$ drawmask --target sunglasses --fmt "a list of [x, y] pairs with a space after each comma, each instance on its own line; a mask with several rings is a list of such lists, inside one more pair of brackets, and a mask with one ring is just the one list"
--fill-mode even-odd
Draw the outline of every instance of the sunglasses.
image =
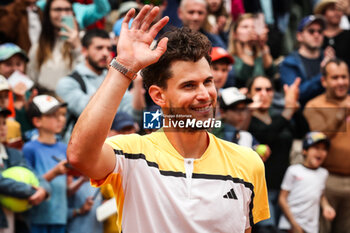
[[261, 92], [259, 91], [265, 90], [267, 92], [272, 92], [273, 90], [273, 88], [272, 87], [264, 88], [259, 87], [255, 87], [254, 90], [257, 92]]
[[307, 29], [307, 32], [312, 35], [316, 32], [319, 34], [322, 34], [323, 32], [323, 30], [319, 29], [321, 30], [318, 30], [310, 28], [311, 29]]
[[63, 8], [58, 7], [56, 8], [52, 8], [51, 10], [55, 12], [72, 12], [73, 11], [71, 7]]

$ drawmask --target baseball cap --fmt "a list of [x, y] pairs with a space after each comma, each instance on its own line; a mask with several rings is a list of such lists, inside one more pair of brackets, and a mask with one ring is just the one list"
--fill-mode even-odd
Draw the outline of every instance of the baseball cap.
[[128, 1], [121, 3], [119, 9], [118, 8], [119, 15], [122, 15], [126, 13], [131, 9], [133, 8], [135, 9], [139, 9], [139, 6], [137, 2], [133, 1]]
[[0, 75], [0, 91], [9, 90], [10, 90], [10, 89], [7, 79], [2, 75]]
[[326, 23], [323, 17], [319, 15], [309, 15], [305, 17], [300, 21], [300, 22], [297, 29], [299, 31], [297, 32], [301, 32], [305, 29], [304, 28], [315, 22], [318, 22], [321, 26], [323, 30], [326, 26]]
[[248, 98], [243, 94], [235, 87], [232, 87], [224, 89], [221, 92], [221, 99], [220, 103], [221, 105], [220, 107], [224, 109], [228, 109], [232, 108], [237, 104], [243, 102], [247, 104], [253, 102], [252, 99]]
[[119, 131], [126, 127], [130, 126], [134, 126], [134, 121], [133, 117], [128, 114], [129, 113], [122, 112], [118, 112], [115, 117], [112, 124], [111, 129], [114, 130]]
[[4, 61], [10, 58], [16, 54], [20, 54], [26, 61], [30, 61], [29, 60], [25, 51], [23, 50], [18, 46], [12, 43], [5, 43], [0, 45], [0, 62], [3, 61]]
[[11, 111], [6, 108], [1, 108], [0, 106], [0, 115], [6, 117], [10, 115], [11, 115]]
[[39, 95], [33, 98], [33, 103], [37, 108], [41, 114], [49, 114], [55, 112], [58, 108], [62, 107], [67, 106], [67, 103], [62, 103], [52, 96], [46, 95]]
[[321, 132], [311, 132], [307, 133], [304, 139], [303, 144], [303, 149], [305, 149], [305, 150], [312, 146], [316, 144], [316, 143], [323, 142], [325, 143], [327, 148], [329, 148], [330, 144], [330, 142], [325, 134]]
[[327, 7], [331, 4], [336, 4], [338, 0], [322, 0], [320, 1], [316, 4], [316, 5], [314, 9], [314, 14], [324, 14], [325, 11]]
[[234, 63], [234, 58], [224, 49], [220, 47], [213, 47], [211, 51], [211, 53], [210, 55], [212, 59], [212, 62], [216, 61], [220, 59], [224, 58], [228, 59], [229, 63], [232, 64]]

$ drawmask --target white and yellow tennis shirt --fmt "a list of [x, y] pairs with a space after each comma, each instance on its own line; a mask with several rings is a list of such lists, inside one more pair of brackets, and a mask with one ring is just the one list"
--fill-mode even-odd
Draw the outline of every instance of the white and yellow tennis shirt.
[[107, 139], [106, 143], [113, 147], [116, 155], [116, 169], [103, 180], [91, 180], [93, 185], [98, 186], [108, 183], [112, 185], [117, 202], [118, 212], [118, 225], [120, 230], [125, 233], [148, 232], [152, 233], [207, 232], [219, 232], [242, 233], [256, 222], [269, 218], [269, 212], [263, 162], [253, 150], [217, 138], [208, 132], [210, 141], [207, 149], [200, 159], [184, 159], [169, 142], [164, 132], [161, 130], [145, 136], [135, 135], [121, 135]]

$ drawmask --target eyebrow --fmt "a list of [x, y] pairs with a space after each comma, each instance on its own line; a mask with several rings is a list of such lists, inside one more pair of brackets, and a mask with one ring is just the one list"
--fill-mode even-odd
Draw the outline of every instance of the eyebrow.
[[[182, 82], [180, 85], [180, 86], [184, 86], [184, 85], [196, 83], [198, 81], [193, 80], [189, 80], [189, 81]], [[213, 76], [208, 76], [207, 79], [206, 77], [204, 81], [211, 80], [215, 79], [214, 78]]]

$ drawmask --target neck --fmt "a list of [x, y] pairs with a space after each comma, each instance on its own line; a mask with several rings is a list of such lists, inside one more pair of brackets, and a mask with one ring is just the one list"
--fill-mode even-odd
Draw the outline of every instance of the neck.
[[164, 131], [169, 141], [178, 152], [185, 158], [194, 158], [196, 159], [201, 157], [206, 150], [209, 144], [209, 138], [208, 133], [204, 130], [200, 130], [192, 132], [186, 132], [182, 130], [178, 130], [171, 128], [173, 129], [164, 129]]
[[45, 144], [55, 144], [56, 142], [56, 135], [54, 133], [48, 132], [41, 130], [39, 130], [39, 134], [38, 141]]
[[302, 56], [310, 59], [317, 58], [320, 56], [320, 51], [317, 47], [317, 49], [313, 49], [311, 50], [307, 48], [305, 47], [307, 46], [301, 46], [298, 51], [301, 56], [302, 54]]
[[330, 24], [328, 23], [326, 28], [324, 32], [324, 35], [328, 37], [333, 37], [339, 34], [342, 30], [339, 26], [338, 24]]

